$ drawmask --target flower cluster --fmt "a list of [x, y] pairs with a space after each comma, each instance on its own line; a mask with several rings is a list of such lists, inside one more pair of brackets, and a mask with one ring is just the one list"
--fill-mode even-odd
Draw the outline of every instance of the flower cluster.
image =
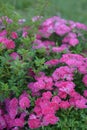
[[20, 128], [24, 127], [25, 121], [25, 117], [27, 114], [27, 113], [26, 109], [30, 107], [30, 101], [29, 96], [25, 91], [24, 93], [20, 95], [19, 99], [15, 98], [15, 97], [11, 99], [9, 99], [9, 98], [4, 101], [4, 104], [0, 104], [0, 106], [3, 106], [4, 108], [4, 112], [3, 109], [0, 108], [0, 129], [3, 130], [5, 128], [14, 130], [16, 128], [18, 129], [19, 126]]
[[[39, 65], [35, 66], [35, 62], [29, 66], [27, 65], [27, 68], [25, 68], [23, 73], [19, 75], [18, 71], [22, 69], [23, 65], [20, 69], [20, 64], [24, 65], [28, 62], [32, 61], [33, 59], [32, 53], [29, 53], [29, 49], [30, 43], [27, 47], [25, 43], [19, 43], [23, 37], [27, 41], [29, 28], [24, 27], [21, 32], [21, 37], [18, 33], [19, 30], [11, 32], [10, 36], [8, 38], [8, 33], [5, 29], [0, 31], [0, 44], [1, 50], [3, 49], [5, 54], [5, 50], [9, 51], [9, 56], [11, 59], [8, 65], [12, 68], [11, 63], [18, 65], [18, 69], [17, 71], [15, 66], [12, 71], [14, 72], [16, 77], [21, 75], [22, 78], [17, 80], [11, 84], [10, 79], [8, 74], [7, 77], [7, 81], [4, 82], [14, 85], [12, 87], [16, 86], [16, 89], [19, 88], [20, 84], [17, 84], [18, 80], [23, 83], [24, 90], [19, 97], [15, 97], [15, 92], [11, 90], [12, 92], [9, 97], [2, 102], [0, 102], [0, 130], [4, 130], [5, 128], [8, 130], [18, 130], [25, 127], [25, 126], [33, 129], [45, 126], [52, 125], [56, 124], [61, 119], [56, 114], [62, 109], [67, 109], [73, 107], [73, 108], [82, 109], [87, 108], [87, 58], [81, 54], [73, 53], [72, 48], [78, 47], [80, 44], [79, 36], [81, 39], [81, 31], [87, 31], [87, 26], [81, 23], [72, 21], [68, 21], [57, 16], [47, 19], [39, 26], [38, 31], [33, 42], [31, 42], [31, 49], [35, 52], [36, 56], [34, 58], [42, 56], [41, 58], [45, 57], [45, 61], [43, 65], [44, 66], [46, 65], [47, 68], [41, 70], [38, 74], [34, 72], [35, 67], [39, 67]], [[46, 49], [44, 55], [38, 55], [39, 49], [44, 49], [42, 48]], [[6, 17], [2, 17], [0, 21], [1, 23], [5, 19], [9, 23], [11, 20]], [[39, 16], [32, 19], [32, 23], [40, 19]], [[22, 81], [23, 78], [22, 74], [25, 74], [26, 78], [24, 84]], [[21, 53], [17, 49], [18, 47], [22, 49]], [[21, 61], [19, 65], [15, 62], [17, 61]], [[56, 36], [51, 39], [53, 35]], [[24, 50], [25, 47], [28, 50]], [[28, 74], [24, 72], [27, 71]], [[80, 77], [80, 79], [77, 78]], [[80, 90], [79, 88], [80, 85]], [[25, 62], [27, 62], [23, 64]]]

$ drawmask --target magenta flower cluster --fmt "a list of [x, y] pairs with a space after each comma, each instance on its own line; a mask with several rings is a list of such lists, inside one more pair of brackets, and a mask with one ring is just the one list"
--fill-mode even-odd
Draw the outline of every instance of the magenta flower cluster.
[[[56, 58], [54, 59], [52, 58], [44, 63], [44, 64], [48, 66], [49, 71], [54, 67], [56, 68], [55, 69], [50, 76], [46, 75], [46, 73], [41, 71], [38, 75], [38, 76], [34, 73], [32, 73], [34, 80], [33, 82], [29, 82], [27, 86], [30, 91], [31, 91], [31, 95], [27, 94], [27, 92], [23, 92], [18, 99], [14, 97], [10, 99], [10, 98], [6, 99], [3, 103], [0, 103], [0, 130], [2, 130], [5, 128], [8, 130], [19, 130], [19, 128], [23, 128], [26, 124], [30, 129], [33, 129], [38, 128], [44, 126], [53, 125], [60, 121], [59, 117], [56, 116], [56, 113], [61, 109], [67, 109], [71, 107], [79, 109], [82, 109], [87, 108], [87, 58], [83, 56], [80, 54], [75, 54], [70, 51], [70, 47], [74, 47], [79, 44], [79, 39], [77, 38], [81, 35], [80, 30], [84, 30], [87, 31], [87, 26], [78, 22], [70, 21], [64, 20], [66, 19], [61, 19], [60, 17], [54, 16], [54, 17], [47, 19], [40, 25], [38, 34], [36, 34], [36, 38], [32, 46], [33, 49], [45, 48], [47, 56], [50, 56], [50, 52], [56, 54], [61, 53], [64, 51], [66, 51], [65, 55], [64, 52], [60, 58]], [[4, 30], [0, 32], [0, 44], [2, 44], [2, 47], [6, 49], [15, 49], [16, 45], [14, 41], [14, 39], [18, 38], [18, 36], [16, 32], [12, 32], [10, 39], [7, 38], [7, 34], [6, 30]], [[82, 94], [80, 94], [77, 90], [79, 86], [74, 82], [75, 80], [75, 74], [78, 73], [82, 75], [82, 81], [81, 81], [85, 87], [85, 88]], [[57, 36], [62, 38], [62, 42], [60, 46], [56, 45], [55, 41], [52, 41], [48, 40], [49, 38], [54, 32]], [[14, 51], [9, 55], [15, 60], [16, 58], [20, 59], [20, 57], [18, 53]], [[33, 108], [32, 106], [31, 108], [31, 101], [35, 96], [35, 100]], [[27, 31], [26, 33], [25, 29], [22, 35], [23, 36], [27, 35]], [[43, 37], [48, 39], [43, 41], [42, 39]], [[35, 23], [36, 17], [33, 20]], [[33, 72], [32, 67], [31, 68], [32, 72]]]

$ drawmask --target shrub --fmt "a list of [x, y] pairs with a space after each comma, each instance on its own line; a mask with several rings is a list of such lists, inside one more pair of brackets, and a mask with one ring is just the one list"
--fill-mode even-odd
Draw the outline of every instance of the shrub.
[[[8, 27], [12, 26], [14, 21], [6, 16], [2, 16], [0, 20], [2, 28], [0, 32], [0, 129], [2, 130], [6, 128], [7, 130], [23, 129], [27, 130], [28, 128], [33, 129], [51, 129], [51, 126], [56, 129], [59, 128], [64, 130], [69, 129], [86, 129], [87, 121], [87, 116], [86, 118], [87, 110], [87, 66], [87, 60], [86, 55], [84, 51], [87, 48], [86, 41], [87, 26], [81, 23], [72, 21], [68, 21], [57, 16], [52, 17], [47, 19], [39, 25], [38, 21], [43, 18], [39, 16], [32, 18], [32, 26], [25, 26], [23, 18], [17, 22], [18, 27], [16, 30], [12, 30], [8, 31]], [[80, 127], [78, 124], [82, 122], [83, 123]], [[33, 32], [34, 27], [38, 27], [35, 30]]]

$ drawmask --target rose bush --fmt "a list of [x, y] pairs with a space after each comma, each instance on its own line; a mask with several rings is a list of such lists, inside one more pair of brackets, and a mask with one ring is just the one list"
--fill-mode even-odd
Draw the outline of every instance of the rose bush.
[[[56, 129], [55, 126], [64, 130], [69, 129], [74, 129], [74, 126], [79, 127], [79, 123], [77, 121], [81, 118], [84, 124], [84, 129], [86, 128], [87, 122], [87, 117], [85, 117], [87, 112], [87, 59], [85, 51], [87, 46], [86, 44], [87, 40], [86, 38], [87, 30], [87, 26], [81, 23], [67, 20], [61, 18], [57, 16], [52, 17], [47, 19], [40, 24], [37, 29], [37, 34], [32, 31], [34, 26], [24, 26], [24, 20], [18, 20], [23, 22], [18, 22], [19, 28], [15, 30], [8, 31], [7, 27], [13, 24], [14, 21], [5, 16], [0, 18], [0, 23], [5, 27], [0, 30], [0, 130], [5, 130], [3, 129], [12, 130], [31, 129], [35, 129], [40, 127], [43, 129], [48, 128], [51, 124], [51, 127]], [[39, 21], [43, 17], [34, 17], [32, 23], [34, 24]], [[69, 120], [69, 125], [67, 119], [68, 118], [72, 119], [72, 121]], [[60, 123], [64, 121], [64, 124]]]

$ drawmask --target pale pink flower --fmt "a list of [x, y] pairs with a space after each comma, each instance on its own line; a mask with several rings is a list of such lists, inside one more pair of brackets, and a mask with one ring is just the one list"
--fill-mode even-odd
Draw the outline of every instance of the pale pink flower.
[[24, 24], [22, 23], [26, 22], [26, 19], [19, 19], [18, 22], [20, 24]]
[[34, 16], [32, 19], [33, 22], [40, 20], [44, 17], [42, 16]]

